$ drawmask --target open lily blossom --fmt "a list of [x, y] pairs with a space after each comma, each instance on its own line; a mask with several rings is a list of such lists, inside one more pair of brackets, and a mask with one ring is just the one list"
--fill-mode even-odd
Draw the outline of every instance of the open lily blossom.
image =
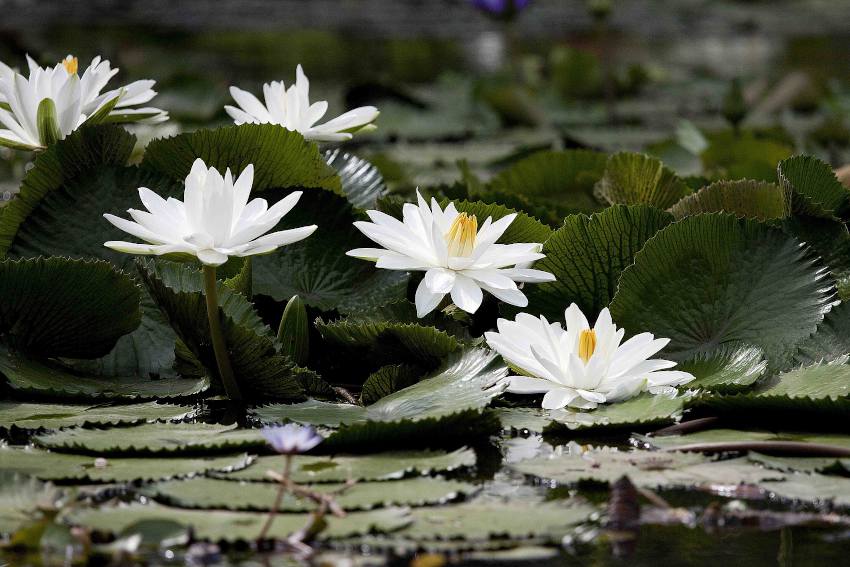
[[169, 118], [165, 112], [156, 108], [135, 108], [139, 105], [149, 102], [157, 93], [151, 89], [156, 81], [142, 80], [105, 92], [101, 92], [119, 69], [111, 69], [109, 61], [96, 57], [80, 76], [77, 58], [70, 55], [53, 67], [42, 68], [28, 56], [29, 76], [27, 77], [4, 66], [0, 68], [0, 145], [27, 150], [42, 149], [63, 138], [85, 123], [117, 122], [161, 122]]
[[694, 376], [686, 372], [670, 370], [676, 362], [651, 358], [668, 344], [669, 338], [656, 338], [650, 333], [640, 333], [623, 342], [624, 330], [616, 327], [607, 308], [603, 309], [592, 328], [577, 304], [572, 304], [565, 312], [566, 330], [558, 322], [549, 323], [544, 316], [537, 317], [524, 313], [519, 313], [514, 321], [499, 319], [497, 323], [498, 332], [484, 333], [489, 346], [498, 352], [509, 364], [523, 372], [528, 376], [511, 376], [508, 392], [522, 394], [545, 394], [542, 405], [544, 409], [558, 409], [567, 406], [586, 409], [596, 408], [597, 404], [619, 402], [630, 398], [641, 392], [667, 386], [683, 385], [693, 380]]
[[328, 105], [327, 101], [318, 101], [311, 104], [309, 100], [309, 81], [299, 64], [296, 69], [296, 82], [287, 89], [283, 81], [276, 81], [262, 85], [265, 105], [255, 95], [234, 86], [230, 87], [230, 93], [239, 108], [226, 104], [225, 109], [237, 125], [249, 123], [276, 124], [300, 133], [308, 140], [323, 142], [333, 142], [349, 140], [354, 132], [361, 130], [371, 125], [379, 115], [378, 109], [372, 106], [368, 106], [356, 108], [322, 124], [316, 124], [327, 113]]
[[274, 450], [281, 454], [295, 454], [307, 452], [322, 442], [324, 438], [312, 426], [293, 423], [280, 426], [266, 427], [262, 429], [261, 433], [265, 439]]
[[185, 181], [184, 202], [173, 198], [164, 199], [148, 188], [139, 188], [140, 199], [148, 211], [128, 210], [133, 222], [110, 214], [103, 214], [106, 219], [120, 229], [146, 242], [146, 244], [117, 241], [106, 242], [105, 246], [121, 252], [146, 255], [187, 254], [195, 256], [205, 265], [216, 266], [225, 263], [230, 256], [245, 256], [269, 253], [279, 247], [305, 239], [317, 229], [316, 225], [268, 233], [298, 202], [302, 192], [294, 192], [270, 207], [264, 198], [249, 200], [253, 179], [253, 165], [248, 165], [235, 181], [229, 168], [223, 176], [214, 168], [208, 168], [202, 159], [197, 159]]
[[429, 206], [417, 191], [418, 204], [406, 203], [403, 208], [403, 219], [399, 220], [379, 211], [366, 211], [372, 222], [360, 221], [353, 223], [362, 233], [385, 248], [361, 248], [348, 251], [349, 256], [376, 262], [376, 267], [385, 269], [426, 272], [416, 291], [415, 302], [418, 316], [423, 317], [435, 309], [448, 293], [457, 308], [474, 314], [482, 303], [484, 290], [508, 304], [523, 307], [529, 303], [516, 283], [529, 282], [533, 283], [554, 281], [555, 277], [550, 273], [525, 267], [544, 257], [541, 243], [495, 244], [515, 219], [516, 214], [511, 214], [495, 221], [489, 216], [479, 228], [476, 216], [458, 212], [452, 202], [443, 210], [433, 198]]

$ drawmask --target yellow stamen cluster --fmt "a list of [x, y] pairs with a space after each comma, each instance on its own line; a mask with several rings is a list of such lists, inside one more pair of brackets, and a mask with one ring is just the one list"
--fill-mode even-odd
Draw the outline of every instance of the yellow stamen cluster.
[[594, 330], [590, 329], [586, 329], [581, 332], [579, 339], [578, 354], [585, 364], [587, 364], [592, 356], [595, 350], [597, 342], [597, 338]]
[[77, 74], [78, 70], [78, 59], [70, 55], [61, 61], [69, 75]]
[[478, 225], [476, 216], [465, 213], [460, 213], [453, 222], [448, 232], [445, 236], [449, 255], [457, 257], [467, 257], [471, 255], [474, 249], [478, 229]]

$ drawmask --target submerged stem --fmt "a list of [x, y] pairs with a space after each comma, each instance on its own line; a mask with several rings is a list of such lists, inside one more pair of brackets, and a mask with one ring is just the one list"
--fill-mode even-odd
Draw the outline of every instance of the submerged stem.
[[231, 366], [224, 337], [222, 332], [218, 305], [216, 271], [215, 266], [204, 265], [203, 271], [204, 275], [206, 306], [211, 337], [219, 375], [227, 395], [232, 401], [241, 401], [242, 397]]

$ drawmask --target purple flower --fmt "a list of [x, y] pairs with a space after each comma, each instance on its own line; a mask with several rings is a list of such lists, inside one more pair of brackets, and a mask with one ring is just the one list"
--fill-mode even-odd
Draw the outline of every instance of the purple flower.
[[495, 17], [502, 18], [511, 18], [530, 4], [531, 0], [469, 0], [472, 5], [481, 10]]
[[272, 446], [274, 450], [281, 454], [296, 454], [308, 451], [322, 442], [323, 438], [312, 426], [304, 426], [293, 423], [281, 426], [265, 427], [261, 432], [266, 441]]

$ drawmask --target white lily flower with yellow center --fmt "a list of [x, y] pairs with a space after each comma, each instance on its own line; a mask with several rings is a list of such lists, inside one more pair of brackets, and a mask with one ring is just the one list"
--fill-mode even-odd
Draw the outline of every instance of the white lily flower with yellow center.
[[424, 271], [425, 275], [414, 296], [418, 316], [423, 317], [436, 308], [448, 293], [457, 308], [474, 314], [482, 303], [484, 290], [508, 304], [524, 307], [529, 302], [517, 285], [518, 282], [547, 282], [556, 280], [551, 273], [526, 267], [543, 257], [541, 243], [495, 244], [515, 218], [515, 213], [494, 221], [489, 216], [479, 228], [476, 216], [458, 212], [452, 202], [443, 210], [433, 198], [430, 207], [417, 191], [418, 204], [406, 203], [403, 208], [403, 219], [399, 220], [379, 211], [366, 211], [372, 222], [359, 221], [354, 223], [361, 232], [384, 248], [362, 248], [349, 251], [347, 255], [376, 262], [378, 268], [409, 271]]
[[234, 86], [230, 86], [230, 92], [238, 107], [226, 105], [225, 109], [237, 125], [249, 123], [268, 124], [276, 124], [300, 133], [308, 140], [323, 142], [333, 142], [349, 140], [354, 132], [367, 128], [375, 121], [379, 114], [377, 108], [370, 106], [360, 107], [349, 111], [323, 124], [315, 124], [327, 113], [328, 105], [327, 101], [318, 101], [311, 104], [309, 100], [309, 81], [299, 64], [296, 69], [296, 82], [287, 89], [283, 81], [275, 81], [263, 85], [264, 105], [255, 95]]
[[259, 198], [249, 201], [253, 178], [253, 165], [248, 165], [235, 181], [229, 168], [223, 177], [215, 168], [208, 168], [202, 159], [197, 159], [185, 181], [184, 202], [173, 198], [164, 199], [146, 187], [139, 188], [140, 199], [148, 211], [128, 210], [133, 222], [110, 214], [104, 214], [105, 218], [118, 228], [146, 242], [147, 244], [113, 241], [106, 242], [105, 246], [121, 252], [146, 255], [187, 254], [195, 256], [206, 266], [217, 266], [226, 262], [230, 256], [245, 256], [269, 253], [277, 248], [306, 238], [316, 230], [316, 225], [268, 233], [296, 205], [302, 193], [295, 191], [269, 208], [265, 199]]
[[167, 113], [155, 108], [131, 108], [150, 101], [157, 94], [151, 88], [155, 82], [150, 80], [137, 81], [120, 88], [100, 93], [119, 69], [111, 69], [109, 62], [96, 57], [80, 77], [78, 70], [78, 59], [70, 55], [52, 68], [42, 68], [28, 56], [29, 76], [24, 76], [4, 66], [0, 70], [0, 145], [27, 150], [43, 149], [68, 135], [85, 123], [112, 122], [116, 123], [139, 122], [161, 122], [167, 119]]
[[621, 343], [625, 331], [616, 327], [607, 308], [603, 309], [592, 329], [577, 304], [572, 304], [565, 312], [566, 330], [558, 323], [549, 323], [546, 318], [519, 313], [514, 321], [499, 319], [497, 323], [498, 331], [484, 333], [490, 347], [497, 351], [510, 365], [527, 375], [511, 376], [508, 392], [522, 394], [545, 394], [542, 404], [543, 409], [558, 409], [568, 406], [586, 409], [591, 409], [602, 403], [613, 403], [628, 399], [643, 391], [652, 391], [656, 388], [686, 384], [694, 379], [694, 375], [681, 371], [670, 370], [676, 363], [668, 360], [650, 359], [670, 342], [667, 338], [655, 338], [651, 333], [641, 333]]

